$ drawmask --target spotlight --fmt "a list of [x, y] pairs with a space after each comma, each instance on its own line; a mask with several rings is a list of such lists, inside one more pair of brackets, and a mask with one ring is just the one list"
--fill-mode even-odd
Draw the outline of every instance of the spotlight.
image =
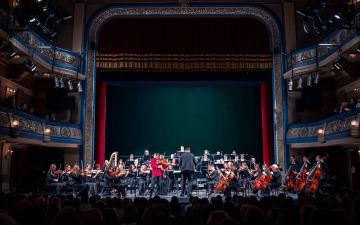
[[29, 21], [31, 23], [35, 22], [36, 20], [36, 18], [35, 17], [31, 17]]
[[60, 82], [58, 77], [56, 77], [54, 78], [55, 88], [60, 88]]
[[72, 91], [73, 89], [73, 85], [71, 80], [69, 79], [67, 82], [68, 87], [69, 91]]
[[334, 13], [334, 18], [338, 20], [341, 20], [342, 19], [342, 15], [341, 12], [338, 12]]
[[61, 77], [59, 80], [60, 88], [63, 88], [61, 89], [65, 88], [64, 81], [65, 80]]
[[303, 81], [301, 76], [298, 81], [297, 88], [298, 89], [302, 89], [303, 87]]
[[5, 50], [7, 57], [7, 58], [11, 59], [15, 58], [16, 59], [20, 58], [20, 55], [14, 50], [12, 46], [8, 45]]
[[292, 78], [290, 78], [288, 84], [288, 91], [293, 91], [293, 82]]
[[48, 11], [49, 8], [48, 5], [44, 5], [46, 6], [43, 6], [42, 11], [44, 12]]
[[24, 61], [24, 63], [25, 67], [32, 72], [36, 71], [37, 69], [37, 67], [33, 61], [28, 58]]
[[41, 3], [43, 1], [41, 0], [36, 0], [37, 3]]
[[354, 50], [358, 53], [360, 53], [360, 47], [358, 47]]
[[310, 74], [307, 78], [306, 86], [308, 87], [312, 86], [312, 75]]
[[344, 69], [343, 68], [344, 66], [347, 61], [344, 57], [340, 57], [340, 59], [336, 62], [334, 63], [334, 67], [338, 70]]
[[82, 87], [81, 82], [80, 80], [77, 84], [78, 93], [79, 92], [83, 92], [83, 88]]

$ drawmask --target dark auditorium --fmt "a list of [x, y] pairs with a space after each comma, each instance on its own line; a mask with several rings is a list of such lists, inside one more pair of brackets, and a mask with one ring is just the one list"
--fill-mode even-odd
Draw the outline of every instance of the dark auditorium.
[[360, 225], [360, 0], [63, 0], [1, 0], [0, 5], [0, 225], [318, 225], [323, 224]]

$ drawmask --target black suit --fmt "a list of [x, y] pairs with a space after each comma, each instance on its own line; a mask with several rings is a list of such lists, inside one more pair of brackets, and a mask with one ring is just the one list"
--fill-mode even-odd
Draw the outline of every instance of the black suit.
[[184, 195], [185, 190], [186, 180], [188, 181], [187, 184], [187, 194], [190, 195], [192, 190], [192, 177], [194, 173], [196, 162], [195, 158], [193, 154], [189, 152], [186, 152], [181, 155], [179, 163], [179, 168], [180, 166], [182, 180], [181, 181], [181, 195]]

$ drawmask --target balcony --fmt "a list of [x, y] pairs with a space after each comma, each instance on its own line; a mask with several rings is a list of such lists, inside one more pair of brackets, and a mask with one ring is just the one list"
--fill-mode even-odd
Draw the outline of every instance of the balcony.
[[85, 79], [85, 76], [81, 73], [83, 69], [82, 57], [80, 53], [74, 52], [64, 49], [56, 47], [39, 36], [33, 31], [24, 31], [20, 32], [15, 36], [10, 39], [10, 42], [20, 50], [25, 53], [32, 57], [34, 61], [49, 70], [57, 73], [62, 74], [78, 79]]
[[[336, 115], [318, 121], [307, 123], [292, 124], [288, 125], [286, 140], [286, 143], [291, 145], [293, 147], [318, 147], [335, 145], [350, 144], [360, 143], [360, 138], [353, 138], [351, 135], [351, 121], [359, 119], [360, 113], [360, 109]], [[319, 129], [323, 129], [324, 133], [324, 138], [323, 142], [319, 141], [318, 137], [320, 137], [318, 133]]]
[[38, 144], [57, 147], [76, 147], [82, 144], [82, 132], [79, 124], [64, 123], [45, 119], [7, 107], [0, 106], [0, 136], [10, 142], [15, 142], [31, 144]]
[[317, 69], [317, 61], [316, 56], [318, 56], [318, 61], [319, 67], [325, 66], [337, 60], [340, 54], [345, 52], [352, 48], [360, 43], [360, 37], [357, 31], [353, 29], [338, 29], [332, 33], [321, 41], [320, 43], [325, 45], [321, 45], [317, 44], [304, 49], [300, 49], [288, 54], [284, 58], [284, 73], [283, 77], [286, 79], [290, 78], [293, 74], [296, 76], [305, 73], [315, 72]]

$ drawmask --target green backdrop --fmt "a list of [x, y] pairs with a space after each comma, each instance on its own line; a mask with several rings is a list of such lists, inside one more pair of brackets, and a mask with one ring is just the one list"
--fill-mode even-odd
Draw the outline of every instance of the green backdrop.
[[181, 145], [190, 146], [195, 154], [201, 155], [206, 147], [213, 153], [220, 151], [229, 154], [234, 147], [238, 152], [248, 153], [254, 155], [260, 160], [262, 148], [261, 137], [260, 96], [259, 86], [255, 85], [225, 86], [199, 86], [195, 84], [188, 86], [144, 86], [140, 85], [128, 86], [109, 85], [107, 89], [106, 151], [106, 158], [114, 151], [118, 151], [120, 155], [128, 155], [132, 153], [139, 155], [143, 154], [144, 149], [149, 149], [151, 153], [156, 152], [164, 152], [169, 155], [179, 149]]

